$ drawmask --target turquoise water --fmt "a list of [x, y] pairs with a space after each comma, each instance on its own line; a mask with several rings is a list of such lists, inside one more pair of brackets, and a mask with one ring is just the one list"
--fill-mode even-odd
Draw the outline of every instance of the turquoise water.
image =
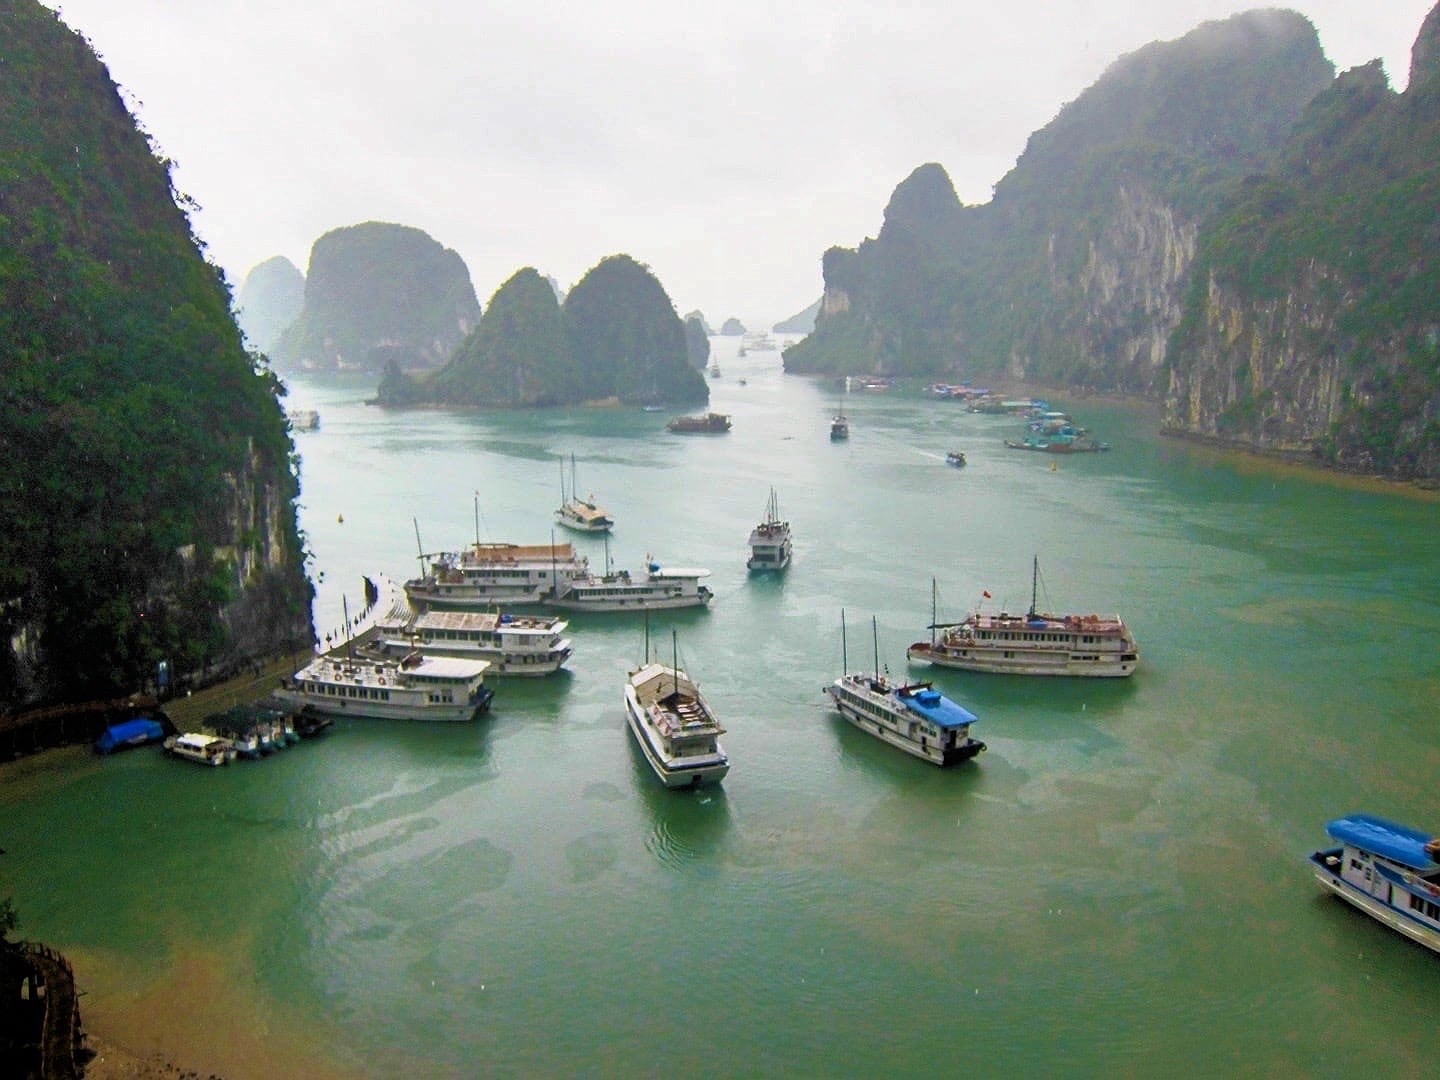
[[[203, 771], [143, 750], [102, 761], [68, 750], [0, 770], [0, 896], [13, 895], [24, 936], [50, 941], [76, 959], [94, 1024], [228, 1078], [289, 1072], [367, 1076], [766, 1074], [873, 1076], [1068, 1074], [1418, 1074], [1432, 1055], [1435, 957], [1320, 893], [1305, 865], [1329, 817], [1360, 808], [1435, 829], [1440, 552], [1435, 502], [1226, 457], [1159, 438], [1154, 414], [1096, 401], [1063, 402], [1115, 450], [1061, 461], [1002, 448], [1017, 424], [911, 393], [850, 393], [851, 440], [827, 440], [839, 386], [782, 376], [777, 352], [735, 357], [736, 339], [721, 339], [711, 407], [735, 416], [729, 436], [671, 437], [663, 414], [601, 409], [491, 415], [384, 412], [364, 405], [374, 379], [294, 379], [290, 405], [320, 410], [321, 430], [297, 435], [321, 633], [359, 604], [363, 574], [413, 575], [417, 553], [484, 540], [549, 541], [563, 455], [576, 454], [581, 487], [614, 514], [613, 565], [637, 570], [644, 558], [711, 568], [712, 609], [653, 618], [725, 720], [733, 770], [718, 792], [664, 792], [624, 732], [620, 685], [645, 646], [636, 616], [574, 616], [570, 673], [548, 680], [497, 680], [493, 713], [466, 727], [353, 722], [264, 762]], [[1032, 556], [1039, 556], [1044, 607], [1122, 613], [1140, 640], [1142, 667], [1133, 680], [1032, 680], [913, 668], [975, 712], [988, 753], [946, 772], [903, 756], [841, 723], [820, 692], [842, 667], [841, 609], [850, 668], [906, 669], [905, 645], [928, 634], [933, 579], [942, 620], [989, 593], [1011, 611], [1028, 605]], [[783, 578], [747, 576], [745, 542], [773, 487], [795, 534], [795, 561]], [[564, 534], [601, 564], [602, 540]], [[967, 469], [944, 464], [949, 449], [966, 451]]]

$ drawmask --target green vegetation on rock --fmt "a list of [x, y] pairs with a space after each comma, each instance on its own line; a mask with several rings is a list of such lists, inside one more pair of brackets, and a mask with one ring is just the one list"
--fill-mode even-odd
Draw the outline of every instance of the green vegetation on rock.
[[688, 405], [708, 401], [708, 388], [703, 377], [692, 365], [687, 350], [686, 331], [666, 293], [648, 269], [626, 255], [614, 255], [597, 264], [558, 304], [553, 290], [533, 268], [521, 269], [496, 292], [479, 324], [441, 370], [429, 375], [407, 374], [392, 364], [380, 385], [376, 401], [389, 407], [429, 404], [500, 407], [558, 405], [607, 400], [636, 404], [654, 402]]
[[[90, 698], [132, 691], [153, 677], [159, 659], [184, 674], [243, 650], [278, 649], [309, 636], [309, 596], [293, 507], [298, 485], [277, 379], [242, 345], [222, 273], [203, 258], [172, 188], [168, 161], [155, 155], [89, 45], [35, 0], [3, 0], [0, 11], [0, 262], [0, 449], [7, 462], [0, 483], [6, 527], [0, 534], [0, 632], [11, 647], [0, 651], [0, 703]], [[235, 620], [262, 627], [259, 639], [236, 641]]]

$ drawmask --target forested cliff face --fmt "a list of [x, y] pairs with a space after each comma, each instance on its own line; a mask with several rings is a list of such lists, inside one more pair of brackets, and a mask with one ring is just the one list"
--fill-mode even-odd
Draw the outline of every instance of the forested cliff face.
[[36, 0], [0, 0], [0, 449], [6, 464], [0, 475], [0, 642], [0, 706], [114, 696], [152, 684], [160, 660], [177, 676], [310, 642], [310, 594], [295, 517], [298, 482], [277, 382], [243, 347], [222, 274], [202, 256], [173, 190], [166, 160], [156, 157], [90, 46]]
[[390, 223], [370, 222], [329, 231], [313, 244], [305, 281], [303, 310], [268, 351], [279, 369], [333, 370], [343, 368], [379, 372], [392, 363], [404, 369], [436, 369], [448, 361], [454, 350], [479, 321], [481, 311], [464, 259], [417, 228]]
[[631, 403], [702, 404], [709, 399], [707, 382], [693, 365], [686, 329], [664, 289], [647, 268], [624, 254], [602, 259], [559, 303], [554, 289], [532, 268], [521, 269], [497, 290], [474, 332], [470, 334], [443, 368], [431, 374], [411, 375], [392, 365], [380, 385], [377, 400], [388, 407], [422, 404], [498, 407], [564, 405], [603, 400]]
[[1377, 62], [1345, 73], [1311, 104], [1271, 170], [1242, 183], [1202, 233], [1183, 319], [1170, 343], [1166, 425], [1168, 431], [1259, 449], [1312, 454], [1337, 467], [1407, 478], [1440, 477], [1440, 127], [1440, 8], [1429, 14], [1413, 49], [1410, 83], [1403, 95], [1392, 92]]
[[1260, 11], [1205, 25], [1175, 42], [1152, 44], [1115, 62], [1100, 80], [1031, 137], [1025, 151], [985, 206], [961, 206], [941, 166], [923, 165], [896, 189], [879, 235], [854, 250], [834, 248], [824, 257], [825, 292], [814, 333], [784, 353], [787, 371], [871, 372], [984, 376], [988, 374], [1157, 395], [1164, 390], [1166, 341], [1181, 320], [1200, 227], [1234, 183], [1269, 163], [1306, 105], [1334, 76], [1309, 21], [1291, 12]]

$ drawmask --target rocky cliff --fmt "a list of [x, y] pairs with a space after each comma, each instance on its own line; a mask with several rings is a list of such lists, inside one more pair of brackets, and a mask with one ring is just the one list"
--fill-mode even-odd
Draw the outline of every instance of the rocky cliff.
[[813, 334], [785, 352], [786, 370], [960, 376], [1005, 373], [1013, 377], [1158, 395], [1164, 389], [1166, 342], [1182, 316], [1199, 229], [1232, 183], [1269, 163], [1307, 102], [1328, 85], [1333, 74], [1310, 23], [1292, 12], [1262, 11], [1204, 25], [1178, 41], [1152, 44], [1122, 59], [1035, 135], [988, 205], [961, 206], [940, 164], [922, 165], [896, 189], [878, 236], [853, 249], [834, 248], [824, 257], [825, 291]]
[[302, 311], [271, 349], [270, 356], [280, 370], [345, 368], [379, 372], [392, 362], [403, 368], [436, 369], [449, 360], [456, 347], [478, 323], [481, 312], [468, 271], [461, 257], [417, 228], [388, 223], [370, 222], [330, 231], [312, 245]]
[[592, 402], [703, 404], [708, 398], [708, 385], [693, 365], [686, 330], [663, 288], [648, 269], [624, 254], [604, 258], [566, 294], [563, 305], [534, 268], [521, 269], [496, 292], [479, 324], [442, 369], [430, 374], [410, 375], [392, 363], [379, 386], [377, 402], [394, 407], [422, 404], [498, 407], [565, 405]]
[[136, 126], [104, 67], [84, 40], [35, 0], [0, 0], [0, 373], [0, 451], [8, 465], [0, 474], [0, 641], [0, 707], [115, 696], [153, 684], [161, 661], [178, 677], [232, 665], [310, 640], [309, 592], [295, 516], [298, 483], [276, 378], [251, 363], [232, 314], [224, 277], [200, 252], [163, 158]]
[[1402, 95], [1392, 92], [1378, 61], [1347, 72], [1313, 101], [1271, 171], [1248, 178], [1202, 232], [1184, 316], [1169, 344], [1165, 431], [1262, 450], [1311, 455], [1337, 467], [1407, 478], [1440, 476], [1440, 237], [1440, 92], [1437, 8], [1430, 13], [1413, 51], [1410, 85]]

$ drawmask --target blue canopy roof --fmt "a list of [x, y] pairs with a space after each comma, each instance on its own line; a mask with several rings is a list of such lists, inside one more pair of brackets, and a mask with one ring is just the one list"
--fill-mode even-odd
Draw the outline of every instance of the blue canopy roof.
[[1386, 858], [1417, 871], [1429, 872], [1440, 868], [1425, 852], [1425, 846], [1432, 838], [1430, 834], [1372, 815], [1358, 813], [1330, 821], [1326, 826], [1327, 833], [1336, 840]]
[[899, 699], [912, 711], [943, 729], [967, 727], [978, 719], [966, 709], [929, 686], [901, 688], [898, 694]]

